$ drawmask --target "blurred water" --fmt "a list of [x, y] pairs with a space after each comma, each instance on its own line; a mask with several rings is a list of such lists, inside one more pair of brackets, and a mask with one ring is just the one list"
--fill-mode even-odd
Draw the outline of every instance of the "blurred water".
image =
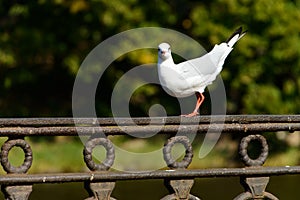
[[[228, 199], [228, 200], [232, 199], [242, 192], [244, 188], [240, 187], [239, 178], [205, 178], [203, 179], [196, 179], [196, 180], [191, 192], [192, 194], [201, 198], [202, 199], [213, 200], [220, 199], [224, 200]], [[130, 200], [138, 199], [149, 200], [160, 199], [169, 193], [164, 186], [163, 180], [143, 180], [141, 181], [118, 181], [112, 195], [115, 199]], [[83, 183], [66, 183], [62, 184], [45, 184], [35, 185], [32, 193], [29, 199], [32, 200], [70, 200], [68, 199], [77, 200], [82, 200], [88, 197], [87, 193], [84, 189]], [[285, 176], [271, 177], [267, 190], [282, 200], [296, 200], [300, 199], [300, 175], [294, 175], [290, 176]], [[4, 199], [1, 193], [0, 199]]]

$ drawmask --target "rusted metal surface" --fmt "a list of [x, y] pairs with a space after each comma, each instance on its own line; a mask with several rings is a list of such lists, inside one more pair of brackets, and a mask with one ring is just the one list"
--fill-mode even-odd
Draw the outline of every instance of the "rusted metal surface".
[[[200, 198], [189, 194], [195, 178], [231, 177], [236, 176], [240, 177], [241, 183], [246, 190], [239, 195], [234, 200], [255, 199], [278, 199], [272, 193], [265, 191], [271, 176], [300, 174], [300, 166], [262, 167], [269, 154], [267, 139], [258, 133], [265, 132], [287, 131], [291, 132], [300, 130], [300, 115], [241, 115], [239, 116], [204, 116], [191, 118], [179, 117], [135, 118], [40, 118], [0, 119], [0, 137], [8, 137], [7, 141], [2, 145], [0, 156], [2, 165], [7, 174], [0, 176], [0, 183], [6, 199], [18, 199], [23, 200], [28, 199], [34, 184], [72, 182], [84, 182], [89, 195], [85, 200], [113, 200], [111, 194], [117, 181], [126, 180], [151, 179], [164, 179], [167, 187], [171, 189], [169, 194], [162, 198], [163, 200], [182, 199], [198, 200]], [[80, 135], [90, 136], [83, 149], [83, 158], [91, 172], [77, 173], [39, 174], [26, 174], [33, 160], [31, 147], [23, 138], [30, 136], [77, 136]], [[111, 141], [105, 136], [110, 135], [122, 135], [129, 134], [133, 136], [146, 137], [154, 134], [168, 134], [172, 137], [165, 143], [162, 153], [169, 170], [123, 172], [109, 171], [115, 160], [115, 148]], [[187, 169], [193, 158], [193, 149], [187, 136], [190, 132], [202, 134], [208, 131], [228, 133], [236, 133], [244, 135], [240, 143], [238, 151], [246, 167], [241, 168]], [[23, 149], [25, 159], [21, 167], [12, 167], [8, 159], [9, 151], [15, 146]], [[92, 151], [98, 144], [106, 149], [106, 158], [101, 164], [96, 164], [93, 160]], [[261, 145], [259, 157], [252, 159], [248, 154], [248, 145], [254, 140], [258, 140]], [[172, 147], [177, 143], [182, 144], [186, 150], [184, 157], [181, 162], [172, 157]]]

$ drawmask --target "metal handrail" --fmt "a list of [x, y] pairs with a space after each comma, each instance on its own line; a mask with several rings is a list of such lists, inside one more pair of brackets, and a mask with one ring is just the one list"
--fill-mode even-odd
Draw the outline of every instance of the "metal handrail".
[[15, 175], [10, 175], [0, 176], [0, 184], [31, 184], [50, 183], [73, 182], [96, 181], [107, 181], [130, 180], [159, 179], [166, 179], [170, 178], [177, 179], [202, 178], [225, 177], [255, 176], [257, 177], [264, 176], [270, 176], [274, 175], [278, 176], [283, 175], [287, 175], [300, 174], [300, 166], [283, 166], [281, 167], [274, 167], [252, 168], [224, 168], [202, 169], [176, 170], [167, 170], [145, 171], [126, 172], [122, 172], [110, 171], [105, 173], [101, 172], [70, 173], [39, 174]]
[[55, 118], [0, 118], [0, 127], [16, 127], [31, 126], [35, 127], [50, 126], [74, 126], [74, 124], [84, 126], [94, 126], [98, 125], [105, 126], [112, 126], [117, 125], [121, 126], [132, 125], [145, 125], [150, 124], [150, 121], [153, 125], [176, 124], [200, 124], [207, 124], [212, 123], [238, 124], [261, 123], [278, 123], [282, 122], [287, 123], [300, 123], [300, 115], [212, 115], [214, 116], [206, 115], [201, 116], [193, 117], [192, 118], [172, 116], [170, 117], [145, 117], [121, 118], [117, 117], [113, 118], [65, 118], [61, 117]]
[[164, 134], [173, 134], [178, 132], [187, 133], [193, 130], [197, 130], [197, 133], [205, 133], [209, 130], [213, 131], [232, 132], [263, 132], [286, 131], [292, 132], [295, 131], [300, 130], [300, 115], [241, 115], [237, 116], [231, 115], [226, 116], [203, 116], [194, 118], [176, 117], [135, 118], [64, 118], [30, 118], [26, 119], [22, 118], [18, 119], [0, 119], [0, 136], [9, 136], [13, 135], [24, 136], [68, 136], [87, 135], [102, 133], [109, 135], [139, 134], [150, 134], [155, 133]]

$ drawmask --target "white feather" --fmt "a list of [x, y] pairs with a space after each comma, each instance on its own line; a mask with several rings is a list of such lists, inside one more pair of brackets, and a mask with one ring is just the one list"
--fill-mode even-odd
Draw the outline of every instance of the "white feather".
[[213, 82], [221, 71], [226, 58], [232, 50], [232, 46], [242, 37], [243, 37], [245, 33], [241, 34], [237, 33], [227, 43], [223, 43], [215, 45], [211, 51], [204, 55], [198, 58], [193, 59], [177, 64], [174, 63], [171, 53], [170, 45], [166, 43], [159, 44], [158, 63], [158, 73], [160, 82], [164, 89], [170, 94], [177, 97], [184, 97], [192, 95], [196, 92], [203, 93], [206, 87]]

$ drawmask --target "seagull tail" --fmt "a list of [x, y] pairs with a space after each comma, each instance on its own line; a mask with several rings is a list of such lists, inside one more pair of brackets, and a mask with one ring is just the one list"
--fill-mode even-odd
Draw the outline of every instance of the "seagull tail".
[[247, 32], [247, 30], [243, 32], [242, 29], [242, 27], [239, 27], [227, 40], [226, 42], [228, 46], [232, 48], [235, 43], [244, 36]]

